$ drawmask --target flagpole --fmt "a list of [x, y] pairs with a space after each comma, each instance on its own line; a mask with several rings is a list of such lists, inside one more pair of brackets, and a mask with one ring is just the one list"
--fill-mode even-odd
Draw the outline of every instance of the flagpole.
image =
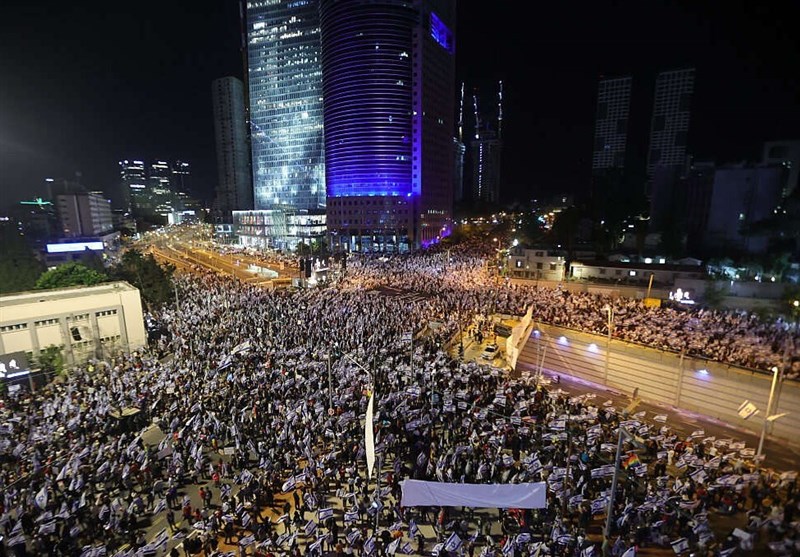
[[618, 441], [616, 449], [614, 472], [612, 482], [611, 491], [609, 495], [609, 499], [606, 522], [604, 532], [604, 536], [609, 539], [611, 535], [611, 529], [613, 517], [615, 494], [618, 481], [620, 464], [620, 459], [624, 437], [624, 428], [619, 425]]

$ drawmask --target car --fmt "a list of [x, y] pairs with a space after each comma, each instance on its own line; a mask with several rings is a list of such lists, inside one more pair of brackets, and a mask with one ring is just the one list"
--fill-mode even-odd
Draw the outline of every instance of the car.
[[498, 354], [498, 345], [493, 343], [486, 346], [481, 354], [481, 358], [490, 361], [495, 359]]

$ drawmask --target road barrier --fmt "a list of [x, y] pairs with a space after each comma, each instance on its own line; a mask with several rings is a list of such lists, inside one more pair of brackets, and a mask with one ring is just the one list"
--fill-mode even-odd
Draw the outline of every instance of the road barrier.
[[[631, 395], [636, 391], [642, 400], [696, 412], [725, 422], [737, 427], [760, 433], [767, 410], [772, 374], [645, 347], [623, 341], [563, 328], [536, 323], [532, 332], [521, 348], [517, 367], [558, 371]], [[784, 380], [778, 383], [770, 415], [788, 414], [770, 423], [768, 433], [774, 437], [797, 443], [797, 432], [800, 428], [800, 381]], [[759, 409], [759, 413], [746, 420], [738, 414], [739, 406], [747, 399]]]

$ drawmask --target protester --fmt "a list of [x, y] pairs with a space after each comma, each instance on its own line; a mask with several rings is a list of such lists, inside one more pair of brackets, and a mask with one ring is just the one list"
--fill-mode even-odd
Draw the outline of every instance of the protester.
[[[182, 306], [156, 309], [149, 317], [165, 327], [152, 348], [119, 354], [77, 368], [36, 393], [4, 398], [0, 433], [3, 543], [10, 549], [22, 545], [41, 555], [77, 555], [101, 546], [108, 556], [126, 546], [161, 551], [191, 529], [245, 548], [252, 546], [282, 555], [291, 551], [321, 554], [342, 544], [343, 554], [410, 553], [432, 541], [435, 554], [464, 552], [575, 555], [602, 544], [586, 531], [591, 519], [605, 512], [619, 426], [632, 430], [651, 443], [647, 458], [630, 464], [618, 486], [609, 552], [626, 552], [637, 544], [723, 545], [709, 528], [711, 509], [728, 509], [741, 516], [741, 532], [784, 546], [797, 540], [797, 525], [791, 521], [796, 472], [747, 469], [745, 447], [732, 440], [717, 440], [700, 434], [682, 438], [652, 416], [628, 415], [587, 395], [576, 398], [526, 377], [513, 380], [491, 366], [453, 360], [441, 346], [465, 325], [486, 335], [494, 313], [521, 315], [532, 306], [535, 320], [604, 334], [606, 303], [614, 306], [616, 337], [763, 369], [782, 360], [785, 349], [797, 340], [797, 330], [769, 326], [746, 314], [646, 308], [638, 301], [496, 282], [486, 271], [486, 254], [467, 246], [412, 255], [350, 257], [345, 277], [332, 287], [273, 292], [216, 275], [197, 272], [176, 277]], [[467, 510], [402, 508], [399, 485], [406, 478], [465, 483], [547, 482], [549, 503], [543, 510], [501, 512], [502, 535], [481, 532]], [[121, 408], [135, 408], [165, 436], [150, 446], [137, 431], [127, 431], [108, 416]], [[363, 418], [372, 394], [380, 418], [375, 424], [376, 473], [367, 479]], [[180, 499], [179, 491], [198, 478], [210, 478], [220, 505], [205, 503], [213, 488], [206, 486], [199, 509]], [[298, 493], [298, 500], [277, 512], [267, 530], [258, 527], [263, 503], [278, 493]], [[184, 520], [154, 540], [143, 540], [144, 523], [179, 509]], [[441, 539], [424, 540], [418, 526], [437, 526]], [[371, 526], [376, 521], [387, 535], [373, 536]], [[753, 505], [741, 504], [749, 490]], [[491, 523], [498, 513], [480, 516]], [[382, 483], [375, 497], [376, 475]]]

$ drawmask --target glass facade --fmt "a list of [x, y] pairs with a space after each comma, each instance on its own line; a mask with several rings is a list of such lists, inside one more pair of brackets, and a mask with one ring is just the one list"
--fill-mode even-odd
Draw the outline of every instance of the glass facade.
[[314, 211], [324, 211], [326, 203], [322, 105], [322, 69], [320, 61], [319, 4], [317, 0], [262, 0], [247, 2], [247, 32], [254, 201], [256, 209], [279, 209]]
[[410, 2], [400, 1], [365, 2], [358, 0], [323, 2], [321, 11], [325, 102], [327, 169], [327, 188], [329, 197], [360, 196], [410, 196], [412, 192], [411, 172], [412, 160], [412, 86], [411, 33], [417, 14]]

